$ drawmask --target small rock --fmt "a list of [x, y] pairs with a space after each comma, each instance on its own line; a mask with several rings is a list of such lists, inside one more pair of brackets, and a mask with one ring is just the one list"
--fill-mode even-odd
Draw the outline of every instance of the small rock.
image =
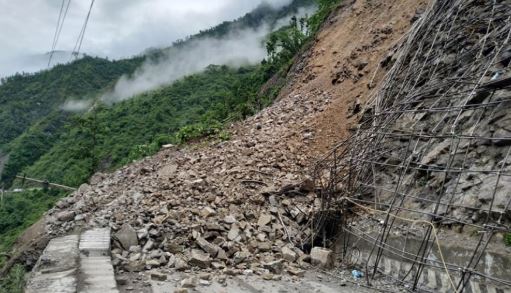
[[205, 280], [199, 280], [199, 285], [204, 286], [210, 286], [211, 284], [209, 281]]
[[269, 242], [260, 242], [262, 243], [258, 243], [257, 247], [260, 251], [264, 252], [271, 251], [271, 243]]
[[239, 227], [235, 224], [233, 224], [230, 231], [228, 233], [227, 237], [230, 241], [234, 241], [238, 240], [240, 232], [240, 231]]
[[189, 265], [194, 266], [196, 266], [204, 269], [210, 267], [211, 261], [209, 255], [199, 250], [195, 249], [193, 249], [191, 253], [191, 256], [189, 262], [188, 260]]
[[137, 261], [141, 259], [142, 255], [141, 253], [135, 253], [131, 255], [129, 259], [131, 261]]
[[183, 271], [189, 268], [188, 264], [182, 259], [178, 257], [179, 258], [176, 258], [174, 266], [177, 271]]
[[78, 215], [77, 215], [74, 217], [74, 221], [81, 221], [85, 219], [85, 215], [81, 214], [80, 214]]
[[231, 215], [229, 215], [224, 218], [224, 222], [228, 224], [233, 224], [237, 222], [235, 217]]
[[145, 264], [147, 264], [145, 265], [152, 268], [156, 267], [159, 267], [161, 265], [159, 260], [153, 259], [149, 259], [151, 260], [146, 260]]
[[118, 285], [122, 286], [128, 284], [128, 277], [124, 276], [118, 276], [117, 278], [116, 276], [116, 281]]
[[187, 278], [183, 280], [182, 280], [180, 284], [182, 288], [195, 288], [197, 285], [197, 279], [194, 277], [189, 277], [191, 278]]
[[269, 281], [273, 280], [273, 276], [274, 278], [273, 274], [269, 273], [264, 273], [262, 276], [263, 279]]
[[263, 242], [266, 240], [266, 234], [264, 233], [258, 233], [256, 237], [258, 241]]
[[73, 211], [65, 211], [58, 213], [56, 216], [57, 220], [61, 221], [62, 222], [67, 222], [72, 221], [75, 217], [75, 212]]
[[236, 264], [242, 263], [246, 259], [250, 256], [250, 253], [242, 251], [239, 251], [234, 254], [233, 262]]
[[206, 207], [202, 209], [200, 213], [202, 217], [206, 218], [216, 215], [216, 211], [212, 208], [210, 207]]
[[187, 293], [189, 292], [188, 289], [184, 288], [177, 288], [179, 289], [175, 289], [174, 292], [175, 293]]
[[295, 276], [302, 277], [305, 275], [305, 271], [303, 270], [291, 267], [290, 266], [287, 270], [287, 272], [291, 275]]
[[272, 216], [269, 214], [261, 214], [258, 220], [257, 224], [260, 228], [261, 227], [268, 225], [272, 220]]
[[263, 265], [264, 268], [269, 270], [271, 272], [277, 274], [281, 274], [283, 269], [283, 261], [281, 260], [275, 260], [277, 261], [273, 261], [265, 263]]
[[225, 268], [225, 264], [222, 262], [212, 262], [211, 265], [215, 270], [217, 270]]
[[150, 239], [149, 239], [144, 246], [143, 249], [144, 252], [147, 252], [153, 249], [154, 246], [154, 242]]
[[157, 272], [152, 272], [150, 276], [151, 276], [151, 280], [160, 281], [165, 281], [167, 280], [167, 276], [168, 275]]
[[297, 255], [293, 250], [288, 247], [284, 247], [283, 249], [282, 247], [282, 251], [283, 259], [284, 259], [290, 262], [294, 262], [296, 260], [297, 256]]
[[64, 199], [60, 201], [55, 205], [60, 209], [64, 209], [70, 206], [70, 204], [66, 199]]
[[218, 255], [219, 251], [221, 248], [209, 242], [203, 238], [202, 237], [198, 237], [196, 240], [197, 243], [199, 247], [201, 247], [205, 252], [209, 253], [211, 257], [215, 257]]

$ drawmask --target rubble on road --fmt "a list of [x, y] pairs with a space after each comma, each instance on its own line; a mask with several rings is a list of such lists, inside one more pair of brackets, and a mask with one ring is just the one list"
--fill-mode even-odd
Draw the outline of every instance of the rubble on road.
[[[307, 126], [313, 114], [324, 109], [330, 98], [324, 93], [318, 92], [310, 96], [293, 96], [280, 101], [241, 124], [230, 128], [235, 133], [230, 141], [210, 144], [204, 147], [191, 147], [183, 149], [165, 149], [152, 158], [143, 160], [109, 175], [97, 174], [91, 180], [90, 185], [84, 185], [70, 197], [51, 211], [47, 229], [54, 234], [63, 234], [79, 227], [110, 226], [114, 234], [112, 256], [117, 271], [134, 272], [146, 270], [205, 271], [220, 271], [227, 275], [238, 275], [249, 272], [261, 275], [277, 275], [287, 272], [293, 275], [302, 275], [302, 270], [311, 267], [302, 248], [311, 231], [308, 220], [320, 206], [312, 180], [306, 176], [310, 158], [304, 156], [298, 146], [307, 144], [307, 140], [303, 141], [303, 134], [314, 134]], [[72, 221], [67, 215], [83, 214], [84, 221]], [[163, 280], [163, 276], [153, 273], [152, 278]]]

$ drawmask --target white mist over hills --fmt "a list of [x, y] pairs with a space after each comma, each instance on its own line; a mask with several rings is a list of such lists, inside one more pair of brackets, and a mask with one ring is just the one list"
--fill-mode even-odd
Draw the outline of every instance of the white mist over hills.
[[[244, 29], [231, 32], [228, 36], [219, 39], [213, 38], [206, 38], [194, 40], [179, 48], [172, 48], [165, 52], [165, 56], [157, 61], [147, 61], [131, 76], [124, 76], [120, 78], [112, 91], [102, 95], [101, 100], [107, 103], [113, 103], [125, 100], [137, 95], [170, 83], [183, 77], [203, 70], [210, 65], [227, 65], [233, 67], [239, 67], [245, 65], [258, 63], [266, 57], [265, 38], [273, 29], [266, 23], [256, 29]], [[301, 17], [314, 12], [315, 7], [308, 7], [299, 10], [296, 16]], [[276, 29], [288, 24], [291, 16], [278, 20]]]
[[[176, 40], [181, 39], [227, 20], [235, 19], [251, 11], [265, 1], [276, 8], [289, 4], [292, 0], [195, 0], [191, 1], [171, 0], [107, 0], [95, 2], [81, 51], [91, 56], [107, 57], [114, 60], [139, 54], [149, 47], [166, 47]], [[50, 0], [0, 0], [0, 56], [0, 77], [10, 76], [17, 72], [33, 73], [47, 68], [48, 59], [43, 55], [50, 50], [62, 1]], [[72, 1], [56, 49], [65, 52], [72, 52], [90, 5], [90, 0], [85, 1]], [[60, 63], [70, 60], [65, 55], [62, 59], [54, 59]]]
[[163, 58], [159, 59], [157, 63], [150, 61], [143, 64], [131, 77], [123, 76], [116, 84], [113, 91], [105, 94], [101, 99], [108, 103], [115, 103], [129, 98], [133, 96], [159, 87], [163, 85], [168, 84], [182, 77], [201, 71], [211, 64], [226, 65], [237, 67], [244, 65], [256, 63], [262, 60], [266, 54], [263, 44], [264, 37], [269, 33], [269, 29], [266, 25], [256, 30], [247, 29], [232, 33], [227, 37], [220, 39], [209, 38], [192, 41], [181, 48], [172, 48], [166, 52]]

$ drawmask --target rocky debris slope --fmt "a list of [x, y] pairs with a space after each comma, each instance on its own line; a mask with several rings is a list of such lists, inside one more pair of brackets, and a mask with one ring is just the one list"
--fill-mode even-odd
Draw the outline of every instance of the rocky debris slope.
[[[308, 96], [291, 95], [232, 129], [232, 140], [181, 149], [170, 149], [109, 175], [99, 174], [92, 179], [90, 185], [83, 185], [71, 196], [61, 201], [49, 214], [47, 228], [53, 234], [63, 234], [85, 227], [110, 227], [115, 231], [113, 257], [118, 271], [137, 271], [162, 267], [176, 270], [199, 269], [224, 269], [232, 275], [248, 270], [263, 274], [280, 274], [286, 269], [290, 274], [301, 275], [310, 262], [310, 258], [303, 249], [307, 247], [304, 242], [311, 233], [308, 222], [314, 210], [319, 208], [320, 203], [314, 192], [312, 182], [306, 175], [311, 158], [303, 155], [307, 143], [314, 138], [314, 131], [308, 128], [309, 121], [329, 104], [329, 97], [325, 93], [317, 92]], [[328, 265], [332, 256], [319, 253], [316, 262]]]

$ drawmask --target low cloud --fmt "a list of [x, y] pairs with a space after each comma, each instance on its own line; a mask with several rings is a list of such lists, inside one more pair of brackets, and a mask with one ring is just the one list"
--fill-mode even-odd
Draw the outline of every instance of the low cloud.
[[[107, 103], [114, 103], [125, 100], [137, 95], [171, 83], [185, 76], [202, 71], [211, 64], [235, 67], [251, 64], [255, 64], [263, 60], [267, 54], [264, 41], [266, 37], [271, 31], [271, 27], [265, 24], [257, 29], [244, 29], [234, 31], [222, 39], [209, 38], [194, 40], [179, 48], [172, 48], [165, 53], [164, 57], [155, 62], [147, 61], [131, 76], [124, 76], [119, 79], [113, 90], [103, 95], [100, 99]], [[314, 7], [300, 9], [297, 16], [303, 16], [314, 11]], [[277, 21], [279, 27], [288, 24], [291, 17], [287, 17]], [[281, 1], [283, 5], [290, 1]]]
[[172, 48], [156, 63], [149, 61], [143, 64], [131, 77], [123, 76], [116, 84], [113, 91], [106, 94], [101, 99], [108, 103], [118, 102], [129, 98], [133, 96], [159, 87], [170, 83], [185, 76], [201, 71], [211, 64], [228, 65], [235, 67], [259, 62], [267, 55], [263, 44], [264, 38], [269, 32], [269, 28], [265, 26], [257, 30], [242, 30], [231, 34], [227, 37], [220, 39], [209, 38], [192, 41], [182, 48]]
[[[277, 8], [287, 4], [292, 0], [194, 0], [190, 1], [172, 0], [108, 0], [106, 1], [96, 1], [92, 12], [81, 51], [89, 55], [117, 59], [124, 58], [138, 54], [148, 47], [168, 47], [172, 42], [213, 26], [223, 21], [237, 18], [254, 9], [264, 1]], [[47, 68], [47, 57], [31, 62], [30, 56], [42, 56], [51, 49], [61, 2], [56, 0], [0, 0], [0, 54], [0, 77], [8, 76], [16, 72], [33, 72]], [[90, 6], [91, 0], [83, 1], [71, 1], [68, 14], [56, 49], [68, 52], [72, 51]]]
[[61, 107], [62, 110], [69, 112], [83, 112], [91, 108], [93, 101], [91, 100], [67, 100]]

